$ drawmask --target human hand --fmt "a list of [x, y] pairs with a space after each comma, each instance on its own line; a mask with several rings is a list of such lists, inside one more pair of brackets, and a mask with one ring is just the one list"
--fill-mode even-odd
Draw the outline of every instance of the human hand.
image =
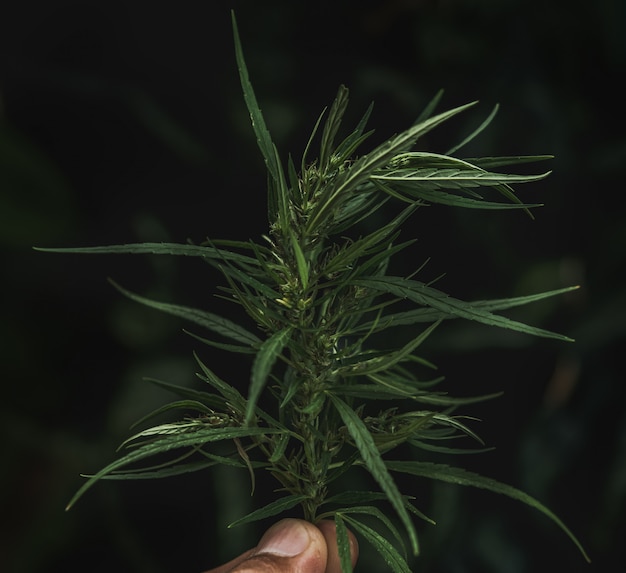
[[[307, 521], [296, 519], [283, 519], [269, 528], [263, 536], [257, 546], [229, 562], [204, 573], [341, 573], [334, 522], [325, 520], [315, 525]], [[358, 556], [358, 544], [353, 534], [349, 532], [350, 547], [353, 567]]]

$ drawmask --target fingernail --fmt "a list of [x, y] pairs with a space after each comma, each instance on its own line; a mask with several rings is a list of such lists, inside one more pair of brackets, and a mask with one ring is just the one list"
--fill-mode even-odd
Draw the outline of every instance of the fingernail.
[[300, 554], [307, 548], [310, 543], [310, 537], [306, 528], [296, 520], [285, 519], [270, 528], [263, 537], [257, 547], [257, 553], [267, 553], [279, 556], [292, 557]]

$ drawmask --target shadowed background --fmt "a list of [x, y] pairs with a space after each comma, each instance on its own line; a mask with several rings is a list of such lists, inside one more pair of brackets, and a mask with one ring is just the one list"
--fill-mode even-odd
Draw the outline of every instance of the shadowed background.
[[144, 375], [194, 385], [194, 348], [223, 377], [246, 389], [248, 366], [208, 351], [181, 332], [181, 323], [123, 299], [106, 282], [107, 276], [142, 294], [226, 313], [232, 311], [214, 297], [219, 276], [198, 261], [143, 257], [84, 257], [36, 253], [31, 246], [81, 246], [143, 241], [202, 241], [205, 237], [255, 239], [265, 231], [265, 175], [240, 92], [232, 46], [229, 9], [235, 8], [252, 82], [278, 148], [298, 158], [321, 109], [332, 101], [340, 82], [352, 89], [348, 121], [356, 122], [374, 99], [372, 145], [407, 127], [440, 87], [446, 91], [439, 111], [477, 99], [482, 103], [420, 143], [429, 150], [444, 151], [481, 122], [497, 102], [502, 106], [493, 124], [462, 155], [554, 154], [550, 179], [517, 190], [525, 202], [545, 202], [533, 221], [519, 212], [460, 211], [439, 207], [418, 210], [402, 236], [419, 238], [412, 251], [397, 262], [399, 272], [411, 272], [430, 256], [424, 280], [446, 273], [440, 288], [461, 299], [505, 297], [580, 283], [579, 292], [524, 309], [511, 316], [576, 337], [575, 345], [511, 337], [484, 327], [450, 323], [423, 348], [447, 379], [446, 388], [460, 396], [503, 390], [505, 396], [468, 411], [484, 420], [474, 427], [494, 452], [448, 460], [524, 489], [551, 507], [581, 539], [594, 561], [588, 567], [557, 528], [532, 509], [474, 490], [415, 483], [420, 508], [437, 520], [437, 527], [420, 526], [423, 554], [415, 570], [437, 573], [474, 572], [610, 571], [623, 569], [626, 502], [626, 394], [621, 364], [626, 322], [626, 216], [620, 202], [626, 158], [622, 92], [617, 86], [626, 66], [626, 5], [618, 0], [598, 2], [546, 2], [531, 9], [519, 0], [334, 2], [188, 2], [163, 6], [140, 2], [108, 3], [60, 0], [56, 2], [24, 2], [5, 10], [0, 23], [0, 245], [3, 271], [0, 334], [2, 362], [0, 505], [0, 570], [15, 573], [71, 571], [199, 572], [254, 544], [260, 532], [254, 527], [227, 531], [224, 525], [262, 502], [249, 496], [248, 474], [223, 470], [153, 482], [106, 482], [95, 487], [69, 514], [62, 510], [80, 483], [79, 473], [95, 471], [108, 462], [136, 419], [173, 397], [141, 380]]

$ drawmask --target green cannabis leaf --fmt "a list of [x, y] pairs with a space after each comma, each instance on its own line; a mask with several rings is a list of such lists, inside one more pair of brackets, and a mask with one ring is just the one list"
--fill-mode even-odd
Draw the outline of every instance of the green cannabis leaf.
[[[534, 336], [570, 341], [569, 337], [509, 319], [498, 312], [572, 290], [563, 289], [508, 299], [461, 301], [414, 277], [388, 275], [390, 259], [411, 246], [414, 240], [396, 243], [403, 225], [423, 205], [438, 204], [477, 209], [521, 209], [527, 213], [538, 204], [521, 202], [510, 185], [537, 181], [550, 174], [522, 175], [494, 171], [500, 167], [544, 160], [550, 156], [463, 158], [451, 155], [487, 127], [497, 107], [478, 128], [446, 154], [416, 150], [420, 137], [474, 105], [470, 104], [433, 115], [442, 93], [430, 102], [415, 124], [366, 153], [358, 153], [372, 132], [365, 132], [371, 105], [353, 130], [337, 143], [348, 102], [348, 89], [341, 85], [332, 106], [317, 121], [297, 169], [291, 157], [284, 164], [274, 144], [251, 85], [234, 17], [235, 54], [245, 101], [268, 173], [268, 233], [258, 242], [209, 240], [203, 245], [156, 243], [40, 250], [92, 254], [143, 254], [199, 257], [220, 271], [226, 281], [222, 293], [243, 307], [250, 320], [244, 325], [209, 311], [145, 298], [114, 284], [117, 289], [132, 300], [170, 314], [208, 331], [206, 337], [190, 332], [195, 341], [232, 353], [251, 357], [250, 381], [243, 390], [217, 376], [197, 355], [198, 377], [206, 386], [202, 392], [158, 380], [152, 382], [178, 393], [181, 398], [143, 417], [139, 425], [172, 409], [181, 411], [180, 422], [149, 426], [130, 437], [122, 446], [126, 453], [88, 479], [69, 502], [68, 509], [100, 479], [139, 479], [165, 477], [225, 464], [251, 472], [266, 471], [276, 478], [279, 495], [268, 504], [237, 520], [232, 526], [296, 510], [313, 523], [326, 517], [335, 519], [340, 560], [345, 573], [351, 570], [347, 528], [371, 544], [394, 572], [410, 572], [404, 538], [412, 554], [420, 551], [414, 517], [433, 523], [413, 504], [409, 492], [402, 492], [393, 476], [399, 473], [483, 488], [512, 497], [544, 513], [574, 541], [586, 559], [584, 549], [565, 525], [541, 503], [512, 487], [448, 465], [401, 459], [407, 449], [454, 454], [486, 450], [470, 425], [472, 418], [456, 414], [457, 409], [497, 395], [455, 398], [437, 389], [443, 378], [431, 378], [434, 366], [416, 352], [433, 331], [448, 319], [465, 319]], [[393, 200], [404, 206], [401, 212], [366, 234], [359, 234], [360, 224]], [[340, 477], [357, 470], [369, 473], [375, 491], [346, 490]], [[414, 329], [410, 338], [391, 348], [379, 346], [395, 339], [400, 326]], [[400, 533], [379, 504], [390, 504], [404, 533]], [[479, 444], [478, 448], [452, 447], [461, 437]], [[317, 160], [309, 157], [318, 141]], [[154, 465], [141, 465], [156, 456]]]

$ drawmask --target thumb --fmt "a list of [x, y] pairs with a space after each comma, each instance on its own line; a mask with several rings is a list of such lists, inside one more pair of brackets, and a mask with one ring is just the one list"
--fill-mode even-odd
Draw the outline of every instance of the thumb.
[[239, 561], [232, 568], [225, 570], [231, 573], [325, 573], [327, 561], [327, 544], [323, 533], [314, 525], [305, 521], [296, 519], [283, 519], [268, 529], [255, 549], [248, 553], [243, 560]]

